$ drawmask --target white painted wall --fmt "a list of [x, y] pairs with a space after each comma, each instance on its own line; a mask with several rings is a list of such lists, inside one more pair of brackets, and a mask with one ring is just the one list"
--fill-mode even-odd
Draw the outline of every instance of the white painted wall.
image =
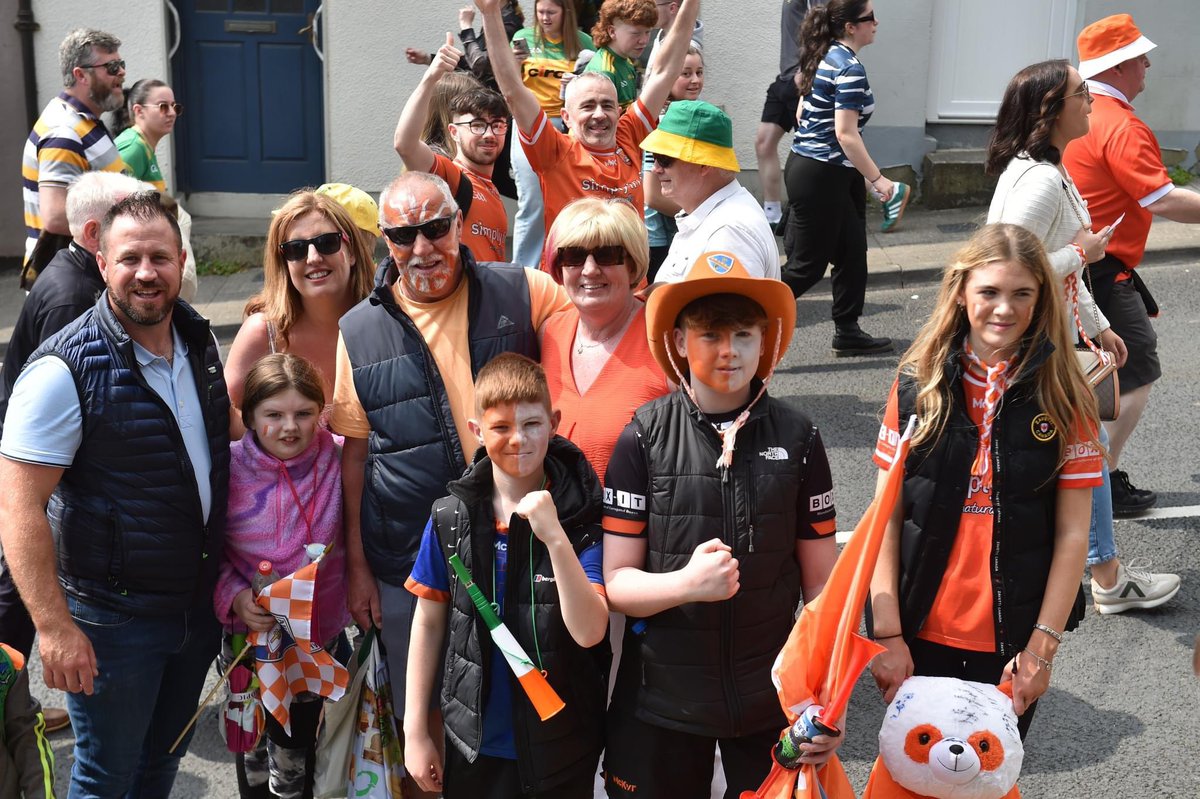
[[[39, 102], [43, 106], [63, 89], [58, 58], [58, 46], [71, 29], [83, 26], [98, 28], [116, 36], [123, 42], [119, 52], [127, 64], [126, 88], [141, 78], [156, 78], [171, 82], [167, 53], [169, 45], [168, 38], [174, 39], [176, 33], [162, 0], [122, 0], [118, 3], [82, 2], [78, 0], [33, 0], [33, 11], [40, 28], [34, 35]], [[157, 156], [169, 189], [174, 187], [173, 152], [173, 137], [168, 137], [158, 147]]]

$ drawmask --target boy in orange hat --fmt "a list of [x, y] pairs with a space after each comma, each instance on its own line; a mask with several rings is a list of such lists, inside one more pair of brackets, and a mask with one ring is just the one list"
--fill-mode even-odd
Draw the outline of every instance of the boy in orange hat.
[[[786, 722], [770, 677], [770, 667], [792, 628], [799, 599], [812, 600], [821, 589], [836, 558], [831, 474], [819, 432], [805, 414], [765, 393], [772, 373], [786, 350], [795, 324], [795, 301], [782, 281], [752, 277], [735, 254], [709, 251], [695, 260], [684, 281], [660, 286], [646, 303], [649, 348], [666, 373], [678, 377], [680, 390], [642, 406], [618, 439], [605, 478], [604, 571], [610, 606], [630, 617], [610, 712], [605, 767], [608, 796], [707, 797], [718, 743], [730, 796], [758, 786], [771, 768], [770, 750]], [[812, 763], [825, 762], [841, 740], [821, 736], [807, 747]]]

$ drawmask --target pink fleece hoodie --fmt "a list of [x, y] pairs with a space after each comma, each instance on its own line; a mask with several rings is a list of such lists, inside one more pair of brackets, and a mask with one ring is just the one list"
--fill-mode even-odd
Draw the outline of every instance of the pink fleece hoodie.
[[[340, 448], [327, 430], [320, 428], [306, 451], [283, 462], [261, 448], [253, 431], [247, 431], [241, 440], [231, 443], [230, 487], [224, 550], [214, 597], [214, 610], [227, 631], [244, 632], [246, 628], [231, 608], [234, 597], [248, 587], [260, 561], [271, 560], [277, 574], [286, 576], [305, 564], [305, 544], [322, 543], [331, 549], [318, 570], [315, 609], [317, 622], [316, 643], [325, 644], [351, 622], [347, 607], [340, 463]], [[305, 514], [295, 500], [297, 495], [312, 523], [311, 539]]]

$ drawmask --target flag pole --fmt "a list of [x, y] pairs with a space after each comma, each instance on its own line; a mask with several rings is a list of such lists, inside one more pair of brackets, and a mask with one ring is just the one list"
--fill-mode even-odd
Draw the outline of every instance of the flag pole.
[[203, 710], [212, 699], [219, 688], [223, 686], [232, 672], [233, 668], [239, 664], [247, 652], [253, 648], [248, 641], [241, 651], [235, 658], [200, 704], [196, 711], [170, 748], [167, 754], [173, 754], [186, 735], [195, 724]]

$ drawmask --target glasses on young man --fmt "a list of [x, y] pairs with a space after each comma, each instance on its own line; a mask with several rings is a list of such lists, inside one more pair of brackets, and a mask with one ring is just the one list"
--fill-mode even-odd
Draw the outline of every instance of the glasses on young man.
[[417, 225], [383, 228], [384, 235], [392, 242], [398, 246], [410, 246], [415, 242], [418, 232], [431, 242], [442, 238], [448, 234], [454, 220], [454, 216], [448, 216], [431, 220]]
[[494, 135], [501, 135], [507, 132], [508, 128], [508, 121], [504, 119], [497, 119], [490, 122], [479, 118], [466, 121], [449, 123], [458, 126], [466, 126], [474, 135], [483, 135], [490, 129]]
[[285, 259], [291, 262], [305, 260], [308, 256], [308, 249], [311, 244], [319, 254], [328, 256], [337, 252], [346, 238], [342, 232], [330, 232], [308, 239], [295, 239], [284, 242], [279, 245], [279, 249]]
[[153, 104], [159, 110], [161, 114], [166, 115], [169, 110], [174, 110], [177, 116], [183, 115], [184, 107], [180, 102], [169, 102], [163, 101]]
[[876, 20], [875, 14], [872, 10], [872, 12], [864, 16], [854, 19], [853, 22], [857, 24], [877, 21]]
[[102, 68], [111, 76], [116, 76], [126, 69], [126, 60], [112, 60], [107, 62], [88, 65], [81, 65], [80, 68], [85, 69], [95, 69]]
[[608, 245], [596, 247], [560, 247], [557, 251], [557, 258], [559, 266], [565, 268], [582, 268], [590, 255], [596, 264], [601, 267], [610, 267], [624, 264], [626, 259], [626, 251], [622, 245]]

